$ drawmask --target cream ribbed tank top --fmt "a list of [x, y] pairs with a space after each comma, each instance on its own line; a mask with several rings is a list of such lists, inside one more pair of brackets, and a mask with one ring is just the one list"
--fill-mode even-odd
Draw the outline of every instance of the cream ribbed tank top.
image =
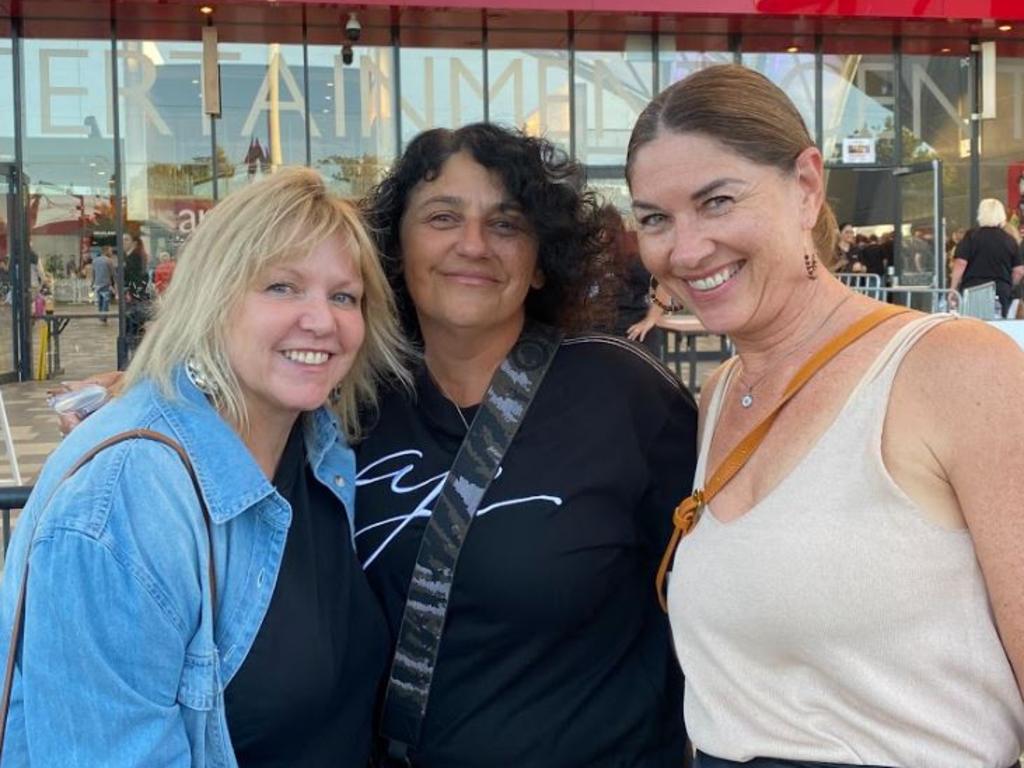
[[[708, 509], [677, 551], [667, 594], [675, 646], [686, 678], [685, 717], [692, 742], [704, 753], [739, 761], [757, 757], [917, 768], [1002, 768], [1015, 762], [1024, 748], [1024, 704], [998, 635], [969, 532], [935, 526], [894, 482], [882, 461], [881, 440], [889, 396], [900, 361], [919, 337], [949, 316], [930, 315], [911, 322], [895, 334], [829, 427], [792, 472], [765, 498], [733, 523], [721, 524]], [[733, 368], [720, 378], [707, 414], [696, 476], [703, 485], [708, 449]]]

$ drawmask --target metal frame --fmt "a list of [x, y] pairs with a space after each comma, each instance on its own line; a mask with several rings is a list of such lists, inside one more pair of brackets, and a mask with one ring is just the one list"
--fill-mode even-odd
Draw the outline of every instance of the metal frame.
[[0, 385], [21, 379], [20, 373], [22, 329], [20, 303], [16, 300], [20, 293], [23, 276], [22, 264], [25, 252], [23, 223], [25, 215], [24, 194], [24, 185], [16, 163], [0, 163], [0, 179], [5, 187], [8, 250], [9, 258], [8, 266], [9, 272], [12, 315], [11, 322], [11, 342], [12, 365], [10, 370], [0, 371]]

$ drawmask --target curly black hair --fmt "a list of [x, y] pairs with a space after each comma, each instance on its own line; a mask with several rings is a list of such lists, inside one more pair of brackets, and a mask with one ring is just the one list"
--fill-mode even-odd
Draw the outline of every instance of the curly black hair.
[[535, 232], [538, 244], [538, 263], [546, 279], [542, 288], [530, 290], [525, 303], [527, 317], [571, 332], [587, 328], [592, 308], [590, 294], [598, 273], [598, 263], [603, 246], [598, 206], [592, 192], [586, 190], [583, 169], [546, 139], [528, 136], [519, 131], [485, 123], [474, 123], [454, 130], [441, 128], [424, 131], [412, 140], [381, 182], [363, 200], [363, 212], [383, 259], [385, 271], [396, 295], [403, 325], [412, 340], [420, 340], [418, 321], [404, 279], [399, 226], [413, 188], [422, 181], [436, 180], [445, 162], [454, 154], [467, 151], [477, 163], [497, 174], [508, 194], [517, 202]]

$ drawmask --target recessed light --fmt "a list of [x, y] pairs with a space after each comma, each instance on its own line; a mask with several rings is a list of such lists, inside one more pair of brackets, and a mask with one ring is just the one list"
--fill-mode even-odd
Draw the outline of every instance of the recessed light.
[[324, 99], [329, 101], [333, 98], [329, 95], [326, 95]]
[[998, 30], [1003, 32], [1007, 32], [1012, 30], [1013, 29], [1012, 25], [1007, 24], [1003, 24], [998, 27]]
[[950, 53], [952, 49], [948, 47], [944, 47], [940, 49], [941, 54], [942, 53]]
[[194, 85], [199, 84], [199, 80], [198, 79], [194, 79], [190, 82]]
[[786, 48], [786, 52], [791, 53], [795, 53], [800, 51], [799, 47], [794, 45], [795, 46], [790, 46]]
[[333, 82], [329, 81], [326, 83], [326, 87], [331, 88], [333, 88]]
[[199, 7], [200, 14], [208, 15], [212, 14], [214, 10], [213, 7], [206, 5]]

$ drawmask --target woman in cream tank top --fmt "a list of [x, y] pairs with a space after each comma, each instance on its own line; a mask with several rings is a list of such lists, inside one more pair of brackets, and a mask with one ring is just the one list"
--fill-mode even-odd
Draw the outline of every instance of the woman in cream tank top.
[[[700, 457], [695, 480], [696, 523], [675, 549], [666, 594], [677, 653], [686, 679], [685, 716], [700, 768], [847, 765], [937, 768], [1004, 768], [1015, 765], [1024, 747], [1024, 414], [1017, 394], [1024, 385], [1024, 355], [1008, 337], [976, 321], [897, 310], [846, 289], [822, 264], [832, 250], [834, 219], [825, 201], [823, 160], [788, 97], [762, 76], [732, 65], [702, 70], [661, 93], [637, 120], [626, 161], [643, 259], [651, 272], [713, 331], [730, 335], [739, 354], [712, 375], [704, 390]], [[733, 450], [763, 422], [767, 427], [740, 452]], [[788, 388], [798, 371], [807, 373], [805, 384]]]

